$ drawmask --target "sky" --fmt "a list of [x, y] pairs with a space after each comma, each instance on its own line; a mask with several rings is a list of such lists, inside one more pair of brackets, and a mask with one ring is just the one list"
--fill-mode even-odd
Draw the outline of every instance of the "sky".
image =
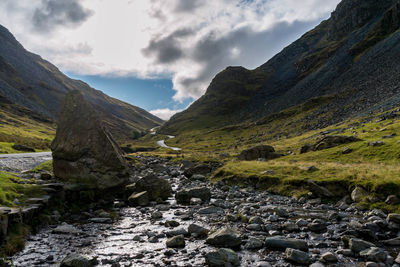
[[54, 64], [72, 78], [80, 79], [109, 95], [143, 108], [166, 120], [175, 113], [181, 111], [204, 94], [213, 77], [228, 66], [242, 66], [252, 69], [262, 64], [293, 41], [328, 17], [341, 0], [147, 0], [0, 0], [0, 24], [8, 28], [27, 50], [40, 55]]

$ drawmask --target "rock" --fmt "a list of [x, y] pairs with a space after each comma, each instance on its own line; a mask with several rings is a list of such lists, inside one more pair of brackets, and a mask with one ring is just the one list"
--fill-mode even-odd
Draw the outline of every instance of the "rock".
[[174, 230], [165, 232], [165, 233], [167, 237], [171, 237], [180, 235], [187, 236], [189, 233], [185, 229], [181, 228]]
[[296, 223], [299, 227], [304, 227], [308, 226], [308, 222], [305, 220], [300, 218], [300, 219], [297, 220]]
[[55, 176], [59, 179], [71, 184], [77, 184], [92, 189], [109, 189], [124, 186], [128, 181], [129, 176], [127, 165], [122, 152], [104, 125], [100, 114], [84, 97], [79, 91], [75, 90], [68, 93], [63, 102], [58, 120], [58, 124], [55, 138], [51, 145], [53, 157], [53, 167]]
[[199, 198], [191, 198], [190, 201], [190, 205], [194, 205], [193, 206], [197, 205], [201, 205], [203, 201]]
[[268, 249], [275, 250], [284, 251], [288, 248], [291, 248], [300, 250], [304, 251], [308, 251], [308, 246], [306, 241], [297, 239], [289, 238], [281, 236], [275, 236], [273, 237], [267, 237], [265, 241], [265, 245]]
[[333, 253], [331, 252], [327, 252], [321, 255], [321, 259], [323, 262], [330, 263], [336, 263], [338, 260], [337, 256]]
[[162, 218], [163, 216], [161, 212], [157, 211], [153, 212], [151, 215], [151, 219], [153, 220], [157, 220]]
[[262, 231], [262, 228], [260, 224], [248, 224], [246, 227], [247, 230], [254, 231]]
[[396, 238], [385, 240], [382, 242], [386, 245], [391, 246], [400, 246], [400, 237], [396, 237]]
[[185, 243], [184, 236], [182, 235], [178, 235], [170, 238], [166, 241], [166, 246], [169, 248], [181, 248], [185, 247]]
[[230, 249], [225, 248], [221, 248], [216, 251], [207, 253], [205, 256], [207, 266], [214, 267], [239, 266], [240, 266], [240, 260], [237, 254], [237, 253]]
[[134, 207], [139, 206], [145, 206], [149, 205], [150, 201], [149, 200], [149, 196], [147, 192], [148, 191], [144, 191], [139, 193], [134, 193], [128, 198], [128, 202], [130, 206]]
[[318, 141], [313, 145], [304, 145], [301, 149], [300, 153], [306, 153], [310, 151], [315, 151], [322, 150], [338, 146], [344, 144], [360, 141], [362, 141], [361, 140], [353, 136], [327, 136]]
[[360, 254], [360, 256], [369, 261], [380, 262], [385, 262], [387, 258], [388, 254], [383, 249], [375, 247], [371, 247], [361, 251], [359, 254]]
[[302, 264], [304, 265], [309, 264], [310, 260], [309, 254], [303, 251], [291, 248], [287, 248], [285, 252], [286, 256], [286, 259], [291, 262], [298, 264]]
[[190, 204], [190, 200], [193, 198], [198, 198], [202, 200], [204, 202], [209, 202], [211, 198], [211, 192], [209, 188], [205, 187], [196, 187], [198, 188], [186, 189], [177, 192], [175, 196], [176, 199], [179, 204]]
[[35, 152], [35, 149], [31, 147], [19, 144], [14, 144], [12, 147], [14, 150], [26, 152]]
[[64, 258], [60, 265], [60, 267], [90, 267], [94, 266], [88, 258], [79, 254], [70, 254]]
[[390, 213], [392, 214], [388, 214], [387, 219], [388, 222], [391, 223], [400, 224], [400, 214]]
[[326, 232], [327, 228], [326, 223], [323, 221], [319, 219], [316, 219], [311, 222], [313, 223], [308, 224], [308, 229], [313, 232], [319, 233], [324, 232]]
[[198, 212], [198, 214], [204, 214], [202, 215], [213, 214], [224, 214], [225, 212], [225, 210], [223, 208], [211, 206], [209, 207], [201, 208]]
[[351, 148], [347, 147], [346, 147], [342, 150], [342, 154], [350, 154], [353, 150]]
[[107, 224], [111, 224], [113, 222], [111, 218], [91, 218], [87, 221], [94, 223]]
[[254, 265], [257, 267], [272, 267], [272, 266], [269, 262], [263, 261], [259, 261], [261, 262], [258, 262]]
[[385, 143], [382, 141], [372, 141], [374, 142], [369, 142], [368, 145], [369, 146], [375, 147], [379, 146], [383, 146]]
[[205, 176], [212, 172], [212, 168], [208, 165], [204, 164], [200, 164], [200, 165], [193, 166], [188, 168], [184, 171], [184, 175], [189, 178], [196, 174], [200, 174]]
[[40, 174], [40, 179], [43, 180], [51, 180], [52, 178], [52, 177], [51, 173], [47, 172], [43, 172], [41, 173]]
[[188, 231], [190, 235], [201, 238], [207, 236], [209, 230], [203, 227], [196, 224], [190, 224], [188, 228]]
[[264, 246], [264, 242], [261, 240], [257, 238], [251, 237], [247, 240], [247, 241], [244, 247], [246, 248], [244, 249], [248, 249], [250, 250], [255, 249], [259, 249], [263, 247]]
[[258, 216], [254, 216], [250, 218], [249, 221], [250, 224], [264, 224], [264, 222], [262, 218]]
[[394, 261], [398, 264], [400, 264], [400, 252]]
[[299, 226], [297, 224], [289, 222], [285, 223], [284, 223], [282, 227], [284, 227], [282, 228], [289, 232], [294, 232], [299, 231]]
[[165, 222], [165, 226], [167, 227], [171, 227], [174, 228], [179, 226], [181, 224], [177, 221], [173, 220], [169, 220]]
[[208, 236], [207, 240], [206, 238], [206, 243], [207, 243], [214, 246], [221, 247], [233, 248], [241, 246], [240, 245], [242, 240], [241, 239], [237, 232], [229, 228], [224, 228], [215, 232]]
[[375, 246], [374, 244], [360, 239], [355, 238], [351, 238], [349, 241], [349, 247], [354, 253], [358, 253], [362, 251]]
[[64, 223], [63, 224], [59, 226], [52, 230], [52, 233], [57, 234], [74, 235], [79, 234], [82, 232], [75, 227], [71, 225]]
[[385, 202], [386, 204], [391, 205], [395, 205], [400, 204], [400, 198], [399, 198], [395, 195], [390, 195], [386, 198]]
[[171, 186], [168, 181], [153, 174], [152, 174], [150, 175], [149, 175], [139, 179], [135, 184], [134, 189], [137, 192], [141, 192], [146, 191], [148, 192], [149, 200], [151, 201], [155, 201], [159, 199], [165, 200], [172, 195], [172, 190]]
[[265, 145], [259, 145], [245, 150], [244, 150], [239, 154], [238, 158], [241, 160], [248, 160], [246, 161], [261, 159], [259, 158], [266, 159], [274, 159], [282, 156], [282, 155], [275, 153], [275, 149], [271, 146]]
[[311, 267], [324, 267], [326, 266], [322, 263], [320, 262], [316, 262], [308, 266]]
[[364, 189], [361, 187], [357, 186], [352, 192], [351, 195], [351, 199], [355, 202], [359, 202], [363, 200], [368, 194], [368, 192]]
[[332, 192], [331, 192], [325, 188], [321, 186], [320, 186], [313, 181], [311, 179], [307, 181], [307, 184], [311, 192], [315, 194], [316, 196], [321, 197], [331, 197], [333, 196]]
[[300, 154], [303, 154], [308, 152], [313, 151], [313, 146], [309, 144], [306, 144], [302, 146], [300, 150]]

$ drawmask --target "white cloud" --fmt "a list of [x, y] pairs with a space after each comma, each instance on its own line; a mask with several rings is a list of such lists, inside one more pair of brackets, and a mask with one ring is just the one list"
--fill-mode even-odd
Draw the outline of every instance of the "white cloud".
[[[148, 77], [171, 77], [176, 91], [175, 100], [180, 101], [191, 97], [195, 99], [202, 95], [213, 77], [220, 71], [229, 65], [241, 65], [248, 68], [254, 68], [261, 64], [322, 19], [327, 17], [340, 0], [191, 0], [171, 0], [167, 1], [147, 0], [67, 0], [79, 8], [82, 19], [71, 22], [58, 21], [58, 25], [50, 31], [32, 31], [31, 27], [36, 11], [54, 0], [33, 1], [29, 0], [1, 0], [0, 5], [0, 23], [7, 27], [27, 49], [37, 53], [54, 63], [64, 71], [74, 72], [78, 74], [113, 75]], [[63, 12], [58, 9], [57, 14], [76, 14], [70, 10]], [[45, 9], [50, 22], [54, 18]]]
[[168, 120], [175, 114], [182, 111], [183, 110], [173, 110], [166, 108], [162, 109], [159, 109], [151, 110], [150, 113], [166, 121]]

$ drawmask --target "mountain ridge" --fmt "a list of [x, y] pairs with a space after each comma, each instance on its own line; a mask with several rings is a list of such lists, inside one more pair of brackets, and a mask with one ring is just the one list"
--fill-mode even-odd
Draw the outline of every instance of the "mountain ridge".
[[[353, 116], [357, 116], [368, 111], [386, 110], [400, 103], [400, 99], [396, 95], [399, 91], [398, 83], [400, 70], [398, 66], [400, 47], [399, 20], [400, 16], [399, 1], [395, 0], [368, 1], [354, 0], [343, 0], [329, 18], [284, 49], [261, 66], [253, 70], [242, 69], [242, 74], [237, 74], [238, 67], [228, 68], [216, 75], [204, 95], [186, 110], [173, 116], [162, 128], [162, 132], [179, 133], [180, 129], [220, 127], [245, 121], [257, 121], [264, 117], [304, 103], [314, 98], [335, 96], [321, 106], [313, 115], [318, 123], [312, 127], [320, 127], [327, 126]], [[231, 90], [244, 101], [230, 110], [224, 98], [232, 98]], [[259, 77], [259, 81], [252, 84], [247, 82], [248, 78], [255, 75]], [[215, 97], [218, 90], [225, 92]], [[204, 113], [205, 109], [209, 111], [208, 117]], [[254, 90], [247, 90], [250, 84]], [[227, 108], [228, 112], [218, 112]], [[206, 122], [202, 127], [200, 121]], [[246, 77], [242, 77], [244, 72]]]
[[108, 96], [100, 91], [92, 88], [87, 84], [82, 81], [71, 79], [64, 74], [55, 66], [41, 57], [26, 50], [5, 27], [0, 25], [0, 94], [3, 98], [12, 103], [21, 107], [29, 109], [40, 117], [46, 117], [48, 120], [55, 121], [58, 115], [61, 103], [64, 97], [69, 91], [78, 90], [95, 106], [98, 111], [102, 113], [106, 123], [116, 138], [122, 142], [129, 139], [131, 135], [135, 135], [134, 132], [141, 132], [154, 127], [161, 125], [163, 121], [145, 110]]

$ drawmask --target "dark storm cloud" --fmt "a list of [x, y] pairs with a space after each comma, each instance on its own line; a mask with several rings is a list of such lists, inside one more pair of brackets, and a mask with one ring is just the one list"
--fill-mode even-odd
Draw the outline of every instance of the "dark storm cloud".
[[180, 12], [191, 12], [200, 6], [204, 3], [204, 0], [178, 0], [175, 9], [175, 11]]
[[84, 8], [81, 4], [79, 0], [42, 0], [41, 6], [35, 9], [32, 19], [33, 27], [36, 31], [45, 33], [51, 31], [57, 27], [61, 26], [65, 26], [69, 27], [74, 26], [78, 26], [87, 20], [93, 13], [92, 11]]
[[182, 42], [182, 38], [184, 38], [193, 34], [195, 34], [193, 30], [185, 28], [178, 30], [167, 36], [162, 38], [156, 38], [151, 40], [149, 44], [146, 48], [142, 50], [143, 54], [149, 57], [154, 57], [156, 62], [161, 64], [172, 63], [180, 59], [185, 56], [184, 52], [180, 44]]
[[[202, 86], [209, 83], [214, 76], [228, 66], [247, 66], [255, 67], [264, 63], [278, 52], [283, 47], [289, 44], [291, 40], [294, 40], [307, 30], [311, 29], [319, 21], [309, 22], [279, 23], [269, 30], [257, 32], [247, 26], [230, 32], [223, 36], [219, 37], [216, 33], [211, 33], [195, 44], [191, 51], [185, 53], [191, 60], [202, 65], [202, 70], [198, 72], [196, 77], [180, 77], [179, 82], [180, 86], [184, 87], [187, 93], [191, 95], [200, 95], [206, 90]], [[235, 56], [234, 50], [241, 51]]]

